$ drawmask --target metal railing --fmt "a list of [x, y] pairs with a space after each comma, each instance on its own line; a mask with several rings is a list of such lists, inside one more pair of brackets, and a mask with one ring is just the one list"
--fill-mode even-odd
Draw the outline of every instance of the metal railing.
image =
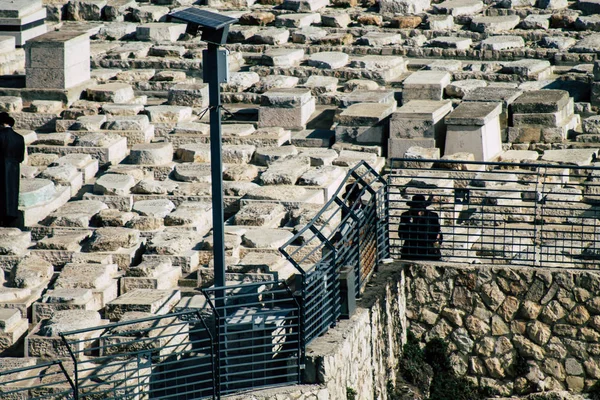
[[214, 370], [214, 354], [211, 333], [199, 313], [190, 311], [137, 319], [63, 333], [61, 337], [72, 359], [76, 399], [188, 399], [211, 398], [215, 397]]
[[363, 291], [368, 280], [375, 270], [379, 261], [388, 256], [388, 232], [386, 200], [387, 194], [386, 181], [365, 162], [361, 162], [349, 171], [337, 190], [319, 213], [310, 221], [292, 238], [280, 248], [280, 252], [286, 257], [299, 272], [296, 288], [301, 304], [301, 320], [302, 338], [304, 346], [329, 329], [341, 316], [343, 299], [340, 278], [340, 271], [346, 267], [352, 268], [354, 277], [354, 292], [359, 295]]
[[55, 342], [65, 359], [47, 364], [0, 372], [0, 399], [136, 399], [199, 399], [218, 398], [227, 394], [267, 387], [301, 383], [306, 346], [336, 323], [342, 313], [344, 288], [340, 280], [341, 270], [350, 270], [354, 279], [349, 282], [349, 293], [360, 295], [381, 259], [388, 257], [387, 185], [385, 180], [366, 163], [362, 162], [350, 170], [332, 197], [318, 214], [287, 243], [280, 250], [300, 273], [290, 289], [284, 281], [248, 283], [202, 290], [205, 303], [195, 310], [147, 317], [142, 313], [131, 313], [117, 323], [110, 323], [60, 334], [62, 341]]
[[213, 312], [216, 349], [216, 383], [218, 393], [223, 395], [240, 391], [300, 382], [300, 348], [299, 305], [285, 282], [261, 282], [203, 290]]
[[26, 399], [30, 400], [45, 399], [74, 399], [75, 386], [67, 369], [72, 369], [72, 363], [60, 360], [12, 369], [4, 371], [0, 371], [0, 399]]
[[[432, 204], [427, 208], [436, 213], [440, 222], [443, 238], [440, 249], [442, 261], [483, 262], [535, 266], [588, 268], [597, 264], [600, 259], [600, 167], [511, 162], [501, 163], [436, 160], [392, 159], [388, 176], [390, 227], [390, 253], [395, 258], [408, 257], [406, 234], [410, 215], [408, 203], [417, 194], [424, 195]], [[419, 240], [410, 242], [413, 247], [417, 241], [423, 247], [415, 253], [427, 253], [433, 245], [421, 235]]]

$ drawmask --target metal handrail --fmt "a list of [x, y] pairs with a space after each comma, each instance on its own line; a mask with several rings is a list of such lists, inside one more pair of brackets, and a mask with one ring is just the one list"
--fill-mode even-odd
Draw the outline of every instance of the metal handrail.
[[[391, 196], [388, 205], [392, 228], [401, 222], [401, 213], [408, 210], [407, 203], [412, 195], [420, 193], [433, 198], [432, 210], [439, 213], [439, 219], [445, 236], [441, 251], [442, 261], [489, 262], [533, 266], [566, 266], [579, 267], [599, 259], [600, 232], [596, 233], [598, 222], [598, 213], [594, 207], [600, 202], [596, 187], [600, 187], [599, 174], [600, 167], [529, 162], [485, 162], [450, 160], [391, 159], [388, 181]], [[406, 246], [415, 246], [414, 240], [408, 245], [399, 237], [393, 239], [392, 250], [394, 254], [405, 256]], [[415, 247], [415, 253], [427, 253], [427, 248], [419, 249]], [[464, 164], [468, 169], [451, 168], [458, 164]]]

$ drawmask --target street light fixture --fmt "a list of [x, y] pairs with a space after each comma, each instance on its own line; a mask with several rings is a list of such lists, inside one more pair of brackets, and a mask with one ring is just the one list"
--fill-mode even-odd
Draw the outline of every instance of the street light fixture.
[[[228, 72], [227, 51], [218, 48], [226, 42], [230, 25], [238, 21], [238, 19], [212, 12], [191, 7], [186, 9], [174, 12], [168, 15], [168, 20], [177, 19], [188, 23], [186, 32], [195, 36], [201, 33], [201, 40], [207, 42], [208, 48], [202, 52], [203, 72], [203, 79], [209, 86], [210, 132], [211, 168], [213, 229], [214, 281], [215, 287], [225, 287], [225, 259], [224, 222], [222, 164], [221, 104], [220, 93], [220, 84], [228, 82]], [[215, 297], [224, 299], [224, 293], [217, 292]]]

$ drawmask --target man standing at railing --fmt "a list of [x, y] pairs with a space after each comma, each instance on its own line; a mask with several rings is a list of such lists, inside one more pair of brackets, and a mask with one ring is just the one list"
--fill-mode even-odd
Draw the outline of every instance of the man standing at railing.
[[432, 203], [422, 195], [418, 194], [413, 196], [412, 200], [406, 203], [411, 208], [402, 214], [398, 233], [400, 239], [404, 240], [401, 255], [401, 259], [416, 260], [441, 260], [440, 246], [442, 242], [442, 234], [438, 214], [426, 209]]

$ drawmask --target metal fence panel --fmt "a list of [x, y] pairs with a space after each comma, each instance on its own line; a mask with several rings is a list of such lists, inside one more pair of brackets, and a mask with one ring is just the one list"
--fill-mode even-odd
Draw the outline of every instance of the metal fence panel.
[[69, 375], [68, 369], [72, 369], [72, 362], [58, 360], [52, 362], [18, 368], [0, 372], [0, 399], [5, 400], [31, 400], [44, 399], [53, 400], [74, 399], [74, 384]]
[[442, 261], [485, 262], [522, 265], [557, 266], [583, 268], [592, 266], [600, 259], [598, 222], [600, 197], [600, 171], [599, 167], [529, 163], [500, 163], [435, 160], [416, 160], [392, 159], [388, 179], [390, 200], [389, 204], [392, 256], [401, 258], [404, 244], [397, 232], [402, 214], [408, 210], [407, 202], [416, 194], [422, 194], [430, 199], [432, 204], [429, 208], [438, 214], [444, 238], [441, 248]]
[[218, 373], [218, 392], [223, 395], [240, 391], [278, 385], [300, 383], [300, 368], [301, 348], [299, 320], [299, 305], [291, 292], [283, 282], [260, 282], [240, 285], [207, 289], [203, 291], [214, 312], [214, 329], [217, 348], [216, 353]]
[[201, 317], [195, 312], [183, 312], [138, 319], [70, 332], [61, 335], [75, 363], [74, 377], [78, 399], [129, 399], [133, 400], [152, 399], [197, 399], [214, 398], [215, 392], [213, 341], [210, 333]]
[[368, 280], [375, 270], [378, 263], [389, 254], [388, 226], [386, 209], [387, 191], [386, 181], [364, 161], [351, 169], [332, 197], [315, 217], [291, 239], [280, 248], [280, 252], [292, 263], [301, 274], [295, 288], [300, 293], [301, 303], [302, 336], [305, 346], [330, 328], [340, 318], [342, 305], [340, 277], [340, 270], [348, 266], [354, 269], [355, 285], [355, 293], [360, 294], [364, 289]]

